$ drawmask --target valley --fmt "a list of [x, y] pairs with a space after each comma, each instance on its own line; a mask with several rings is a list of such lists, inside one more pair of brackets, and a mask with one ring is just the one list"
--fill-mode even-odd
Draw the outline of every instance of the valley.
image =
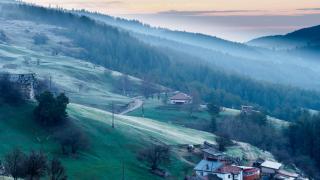
[[[237, 168], [250, 167], [262, 170], [260, 161], [267, 162], [281, 163], [281, 170], [298, 173], [299, 177], [318, 177], [318, 168], [314, 165], [319, 162], [318, 150], [318, 125], [320, 105], [319, 78], [319, 64], [304, 54], [296, 56], [282, 50], [269, 48], [269, 36], [246, 43], [237, 43], [212, 36], [151, 27], [140, 23], [89, 12], [41, 7], [20, 2], [0, 1], [0, 141], [0, 160], [8, 163], [8, 153], [17, 147], [26, 153], [37, 151], [45, 154], [47, 159], [58, 157], [65, 168], [67, 179], [75, 180], [126, 179], [134, 180], [165, 179], [179, 180], [187, 178], [198, 177], [195, 167], [203, 161], [212, 161], [205, 156], [206, 150], [214, 151], [220, 160]], [[12, 76], [33, 74], [37, 80], [31, 86], [33, 96], [27, 100], [20, 97], [20, 85], [14, 85]], [[163, 158], [169, 162], [150, 163], [150, 151], [154, 149], [171, 152]], [[310, 140], [306, 141], [300, 135], [310, 136]], [[9, 165], [0, 163], [2, 169]], [[47, 179], [50, 174], [41, 176]], [[266, 175], [261, 172], [261, 178]]]

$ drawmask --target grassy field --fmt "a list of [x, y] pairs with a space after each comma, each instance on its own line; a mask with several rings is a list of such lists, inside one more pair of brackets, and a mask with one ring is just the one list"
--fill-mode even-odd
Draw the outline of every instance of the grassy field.
[[[15, 108], [2, 105], [0, 108], [0, 140], [5, 143], [0, 143], [0, 155], [1, 160], [5, 154], [14, 148], [18, 147], [27, 152], [34, 150], [43, 150], [48, 153], [48, 157], [56, 156], [60, 157], [67, 170], [70, 179], [79, 179], [83, 180], [98, 179], [121, 179], [124, 166], [124, 171], [125, 179], [135, 179], [139, 180], [158, 179], [154, 175], [150, 174], [146, 166], [136, 160], [136, 154], [141, 148], [150, 143], [153, 138], [142, 132], [135, 134], [135, 130], [128, 134], [123, 133], [124, 128], [118, 125], [117, 129], [112, 129], [111, 126], [97, 119], [92, 119], [87, 116], [82, 116], [84, 112], [79, 106], [71, 105], [70, 112], [76, 123], [83, 127], [90, 140], [90, 147], [88, 151], [82, 152], [76, 157], [70, 157], [62, 156], [58, 144], [52, 139], [50, 139], [50, 134], [43, 130], [32, 120], [32, 105], [26, 105]], [[185, 172], [184, 169], [192, 169], [177, 156], [174, 153], [172, 163], [168, 166], [168, 170], [173, 174], [173, 179], [178, 179], [177, 177], [183, 176], [180, 172]], [[76, 110], [81, 110], [81, 113], [76, 113]], [[91, 112], [90, 108], [87, 112]]]
[[[111, 128], [111, 114], [103, 110], [76, 104], [70, 104], [68, 110], [69, 114], [73, 121], [83, 128], [88, 136], [90, 141], [90, 147], [87, 151], [81, 152], [79, 156], [75, 157], [70, 157], [62, 156], [58, 144], [51, 138], [50, 134], [33, 122], [32, 117], [32, 113], [33, 105], [25, 105], [17, 108], [9, 107], [4, 105], [0, 107], [0, 140], [5, 143], [0, 143], [0, 157], [2, 158], [7, 152], [16, 147], [20, 147], [25, 151], [38, 150], [42, 149], [47, 152], [49, 157], [56, 156], [60, 157], [67, 170], [70, 179], [114, 179], [114, 177], [122, 178], [122, 169], [124, 166], [125, 179], [135, 179], [139, 180], [148, 179], [158, 179], [154, 175], [150, 174], [144, 163], [137, 161], [136, 156], [138, 151], [149, 144], [156, 142], [162, 142], [172, 146], [172, 161], [166, 168], [172, 175], [172, 179], [182, 179], [186, 173], [190, 173], [194, 165], [198, 159], [193, 157], [185, 152], [181, 153], [182, 149], [179, 149], [177, 145], [184, 144], [200, 144], [206, 140], [215, 143], [215, 136], [212, 134], [145, 118], [116, 115], [115, 120], [116, 129]], [[230, 155], [242, 157], [246, 155], [246, 151], [253, 151], [257, 157], [262, 156], [266, 156], [266, 154], [247, 144], [246, 149], [240, 146], [230, 148], [228, 152]]]
[[[210, 123], [210, 116], [208, 112], [206, 111], [197, 111], [190, 114], [189, 108], [185, 106], [169, 105], [165, 105], [162, 101], [155, 98], [153, 99], [149, 99], [145, 100], [144, 105], [144, 117], [151, 119], [157, 120], [162, 122], [166, 122], [170, 124], [173, 124], [183, 126], [200, 130], [204, 130]], [[141, 108], [136, 110], [129, 113], [128, 114], [129, 116], [142, 117], [142, 110]]]

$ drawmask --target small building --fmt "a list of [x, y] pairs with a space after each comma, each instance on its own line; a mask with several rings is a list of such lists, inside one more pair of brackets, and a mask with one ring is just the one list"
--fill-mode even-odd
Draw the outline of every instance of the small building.
[[194, 169], [195, 172], [197, 176], [203, 177], [208, 175], [211, 174], [216, 171], [223, 166], [223, 163], [216, 161], [201, 160], [196, 166]]
[[212, 148], [205, 148], [207, 149], [202, 149], [203, 155], [203, 159], [207, 160], [216, 161], [222, 161], [224, 160], [226, 156], [225, 153], [220, 152]]
[[224, 180], [243, 180], [243, 173], [242, 169], [236, 166], [229, 165], [225, 165], [227, 166], [224, 166], [216, 170], [214, 173], [215, 174], [220, 178]]
[[247, 115], [252, 113], [254, 108], [252, 107], [254, 106], [248, 106], [242, 105], [241, 108], [241, 113], [243, 114], [247, 114]]
[[282, 165], [283, 164], [276, 162], [267, 160], [263, 162], [260, 166], [262, 175], [267, 176], [274, 176], [280, 169]]
[[169, 99], [170, 103], [171, 104], [175, 104], [177, 105], [182, 104], [180, 105], [186, 104], [190, 104], [192, 101], [192, 97], [184, 93], [180, 93], [182, 92], [178, 93], [173, 96]]
[[242, 169], [243, 173], [243, 180], [259, 180], [260, 178], [260, 169], [258, 168], [253, 167], [241, 166], [237, 166]]

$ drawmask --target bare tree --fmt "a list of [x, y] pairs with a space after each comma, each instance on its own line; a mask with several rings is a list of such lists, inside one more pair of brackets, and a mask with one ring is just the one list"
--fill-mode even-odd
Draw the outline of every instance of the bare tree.
[[19, 178], [24, 178], [25, 176], [25, 169], [24, 167], [26, 156], [20, 149], [14, 149], [14, 150], [8, 153], [5, 157], [4, 164], [5, 170], [7, 175], [10, 175], [16, 180]]
[[26, 178], [30, 180], [38, 180], [42, 177], [45, 176], [47, 168], [47, 158], [44, 153], [43, 154], [40, 150], [39, 152], [32, 151], [31, 153], [26, 159], [24, 166], [25, 166]]
[[56, 135], [56, 137], [59, 142], [61, 146], [62, 152], [64, 154], [69, 154], [69, 151], [71, 154], [75, 154], [80, 150], [82, 150], [87, 148], [89, 144], [89, 140], [88, 139], [81, 129], [80, 129], [76, 127], [69, 127], [64, 130]]
[[49, 162], [48, 173], [50, 180], [67, 180], [67, 178], [66, 174], [65, 169], [62, 165], [60, 161], [56, 158], [53, 159]]
[[138, 157], [139, 160], [146, 161], [151, 169], [151, 170], [155, 170], [160, 168], [158, 167], [163, 163], [169, 162], [170, 158], [170, 150], [168, 146], [164, 145], [152, 145], [152, 146], [142, 150], [139, 154]]

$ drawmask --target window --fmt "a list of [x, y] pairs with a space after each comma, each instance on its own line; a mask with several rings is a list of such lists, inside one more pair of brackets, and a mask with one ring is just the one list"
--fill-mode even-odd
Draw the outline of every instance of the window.
[[229, 180], [231, 177], [231, 175], [228, 175]]

